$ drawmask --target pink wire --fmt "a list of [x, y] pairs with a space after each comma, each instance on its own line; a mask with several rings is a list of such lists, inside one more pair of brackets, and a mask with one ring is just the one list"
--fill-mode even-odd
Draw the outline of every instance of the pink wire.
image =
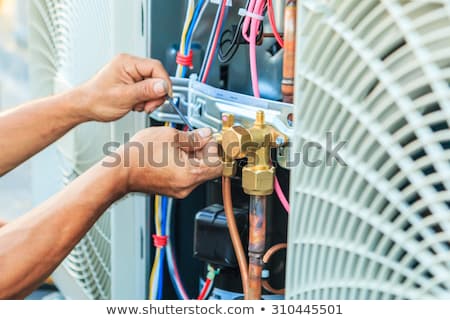
[[268, 8], [267, 12], [268, 14], [270, 24], [274, 35], [277, 41], [281, 48], [284, 48], [284, 42], [277, 29], [277, 27], [275, 21], [273, 5], [272, 0], [267, 0]]
[[290, 213], [290, 205], [281, 188], [279, 181], [277, 177], [275, 177], [274, 182], [275, 191], [278, 198], [284, 208], [287, 212], [288, 213]]
[[[251, 75], [252, 81], [253, 93], [255, 97], [260, 98], [260, 93], [258, 81], [257, 65], [256, 58], [256, 40], [260, 25], [261, 21], [259, 20], [248, 17], [245, 17], [251, 20], [250, 25], [250, 40], [249, 44], [250, 56], [250, 65]], [[254, 5], [254, 9], [253, 13], [258, 15], [262, 15], [264, 8], [265, 0], [257, 0], [256, 4]], [[243, 27], [243, 34], [245, 29]]]
[[[242, 32], [243, 37], [246, 41], [250, 43], [250, 38], [248, 34], [248, 30], [250, 25], [251, 19], [252, 21], [251, 17], [247, 16], [246, 16], [243, 23]], [[248, 12], [253, 12], [256, 2], [256, 0], [251, 0], [247, 9]]]
[[[252, 81], [253, 92], [255, 97], [260, 98], [260, 91], [259, 89], [258, 78], [256, 56], [256, 40], [259, 28], [261, 21], [246, 16], [243, 26], [242, 31], [243, 36], [249, 43], [250, 68]], [[275, 176], [274, 183], [275, 192], [280, 202], [284, 208], [289, 214], [290, 211], [290, 205], [287, 199], [282, 190], [277, 177]], [[252, 0], [249, 5], [248, 11], [252, 12], [258, 15], [262, 15], [263, 13], [264, 7], [266, 0]], [[250, 39], [248, 39], [247, 33], [250, 26]]]

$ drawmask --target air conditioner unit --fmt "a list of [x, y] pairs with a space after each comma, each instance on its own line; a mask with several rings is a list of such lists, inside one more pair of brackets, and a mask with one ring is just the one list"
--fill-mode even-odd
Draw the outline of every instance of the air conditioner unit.
[[[334, 142], [345, 141], [346, 145], [340, 154], [347, 165], [335, 163], [312, 166], [302, 164], [293, 169], [291, 180], [292, 213], [290, 217], [287, 278], [286, 283], [287, 299], [391, 299], [446, 298], [450, 297], [450, 84], [450, 14], [448, 1], [367, 0], [363, 1], [299, 1], [297, 75], [297, 90], [300, 94], [296, 104], [295, 153], [302, 152], [305, 145], [311, 141], [325, 147], [327, 132], [332, 133]], [[309, 153], [311, 161], [322, 160], [325, 154], [316, 150]]]
[[[44, 96], [66, 90], [87, 80], [118, 53], [124, 52], [141, 56], [146, 56], [147, 46], [147, 2], [139, 0], [128, 1], [92, 0], [33, 0], [29, 2], [30, 26], [30, 64], [31, 80], [34, 96]], [[65, 297], [75, 299], [142, 299], [147, 297], [147, 277], [149, 248], [146, 207], [147, 197], [143, 195], [130, 195], [111, 206], [53, 274], [54, 281]], [[125, 133], [132, 134], [146, 126], [146, 119], [144, 115], [131, 114], [121, 120], [110, 124], [92, 122], [83, 124], [71, 131], [57, 142], [55, 147], [51, 147], [37, 156], [33, 164], [34, 185], [39, 187], [35, 201], [41, 202], [75, 178], [103, 157], [102, 148], [106, 142], [115, 141], [123, 142]]]

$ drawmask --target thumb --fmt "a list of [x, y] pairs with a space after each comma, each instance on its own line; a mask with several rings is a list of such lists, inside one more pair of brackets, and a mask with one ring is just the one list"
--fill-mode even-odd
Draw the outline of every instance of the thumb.
[[187, 132], [179, 131], [176, 140], [177, 146], [184, 151], [188, 152], [192, 152], [197, 151], [203, 149], [210, 140], [212, 136], [212, 130], [209, 128], [201, 128], [191, 132]]
[[166, 80], [157, 78], [149, 78], [131, 85], [131, 94], [133, 98], [134, 104], [151, 100], [159, 99], [165, 97], [168, 93], [170, 89], [169, 83]]

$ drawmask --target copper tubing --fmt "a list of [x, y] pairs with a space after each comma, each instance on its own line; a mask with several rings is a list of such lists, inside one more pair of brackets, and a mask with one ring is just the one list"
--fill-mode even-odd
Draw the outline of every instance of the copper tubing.
[[294, 91], [295, 67], [296, 41], [296, 18], [297, 0], [286, 0], [285, 16], [284, 21], [284, 45], [283, 76], [281, 88], [283, 96], [283, 101], [289, 103], [293, 103]]
[[222, 193], [225, 213], [226, 215], [227, 223], [230, 235], [234, 249], [238, 262], [241, 275], [242, 283], [244, 294], [246, 301], [248, 298], [248, 268], [247, 261], [236, 223], [235, 217], [233, 212], [233, 208], [231, 192], [231, 182], [229, 177], [222, 177]]
[[250, 196], [249, 228], [249, 300], [261, 300], [262, 280], [263, 257], [265, 249], [266, 233], [266, 196]]
[[[266, 252], [263, 258], [263, 263], [266, 264], [268, 263], [273, 255], [274, 254], [279, 251], [287, 248], [287, 244], [286, 243], [282, 243], [273, 246]], [[268, 291], [274, 294], [283, 295], [285, 294], [285, 289], [276, 289], [271, 286], [267, 280], [263, 280], [262, 283], [263, 288]]]
[[248, 299], [245, 300], [261, 300], [262, 290], [262, 281], [261, 277], [263, 265], [259, 263], [256, 261], [252, 261], [252, 257], [250, 257], [249, 270], [249, 280]]
[[273, 246], [268, 250], [267, 251], [263, 257], [263, 260], [264, 264], [267, 264], [270, 260], [273, 255], [274, 254], [279, 251], [283, 249], [287, 249], [287, 243], [281, 243]]

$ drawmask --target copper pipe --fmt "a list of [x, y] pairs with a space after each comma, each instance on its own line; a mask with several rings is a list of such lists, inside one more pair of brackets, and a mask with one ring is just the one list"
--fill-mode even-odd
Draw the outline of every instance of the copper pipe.
[[285, 14], [284, 23], [284, 49], [283, 72], [283, 77], [281, 87], [284, 102], [291, 103], [293, 102], [294, 94], [295, 68], [296, 42], [296, 18], [297, 0], [286, 0]]
[[261, 300], [262, 282], [262, 277], [261, 279], [263, 264], [263, 257], [265, 248], [266, 234], [266, 204], [267, 196], [252, 196], [250, 198], [249, 227], [249, 300]]
[[[266, 264], [268, 263], [273, 255], [274, 254], [279, 251], [287, 248], [287, 243], [282, 243], [273, 246], [266, 252], [263, 258], [263, 263]], [[267, 280], [263, 280], [262, 283], [263, 288], [268, 291], [274, 294], [283, 295], [285, 294], [285, 289], [276, 289], [271, 286]]]
[[233, 209], [232, 199], [231, 192], [231, 182], [229, 177], [222, 177], [222, 192], [224, 208], [226, 216], [229, 231], [233, 246], [238, 262], [241, 275], [242, 283], [244, 294], [246, 301], [248, 298], [248, 268], [247, 261], [244, 249], [241, 241], [234, 214]]
[[261, 300], [262, 292], [262, 282], [261, 278], [262, 270], [262, 265], [254, 261], [252, 263], [252, 257], [250, 257], [249, 270], [249, 282], [248, 299], [245, 300]]
[[270, 260], [273, 255], [274, 254], [279, 251], [283, 249], [287, 249], [287, 243], [281, 243], [273, 246], [264, 254], [263, 259], [264, 264], [267, 264]]

